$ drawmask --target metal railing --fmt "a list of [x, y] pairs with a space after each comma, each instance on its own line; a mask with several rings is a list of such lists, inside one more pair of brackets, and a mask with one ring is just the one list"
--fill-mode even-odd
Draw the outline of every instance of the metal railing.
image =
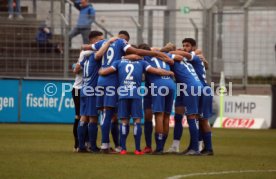
[[[191, 37], [197, 39], [198, 47], [202, 49], [209, 63], [208, 77], [210, 81], [218, 82], [220, 72], [224, 70], [226, 81], [232, 81], [234, 86], [239, 86], [243, 87], [255, 84], [276, 84], [276, 51], [275, 47], [276, 31], [276, 7], [270, 6], [264, 6], [256, 8], [250, 6], [246, 8], [242, 7], [229, 8], [225, 8], [219, 4], [214, 3], [212, 8], [190, 9], [190, 12], [185, 14], [181, 13], [180, 9], [144, 9], [142, 14], [138, 9], [110, 10], [97, 10], [96, 19], [91, 28], [103, 31], [106, 37], [112, 36], [122, 30], [127, 30], [131, 35], [130, 43], [138, 45], [141, 41], [154, 46], [160, 47], [169, 42], [175, 43], [177, 47], [182, 47], [181, 41], [186, 37]], [[22, 59], [23, 64], [28, 58], [30, 63], [36, 61], [39, 65], [39, 58], [55, 58], [63, 60], [62, 76], [70, 76], [69, 67], [72, 62], [77, 59], [79, 48], [82, 42], [78, 37], [73, 39], [73, 48], [69, 49], [67, 35], [70, 29], [73, 27], [79, 12], [74, 9], [72, 2], [67, 0], [57, 1], [52, 0], [48, 1], [36, 1], [36, 7], [32, 10], [39, 12], [44, 8], [40, 7], [48, 2], [49, 14], [43, 15], [37, 13], [37, 19], [47, 19], [48, 23], [55, 35], [52, 41], [64, 44], [64, 55], [60, 56], [54, 53], [46, 54], [39, 54], [34, 40], [35, 32], [26, 32], [28, 27], [33, 28], [37, 28], [39, 24], [25, 25], [25, 29], [19, 24], [1, 24], [1, 28], [9, 25], [11, 30], [17, 28], [17, 32], [12, 33], [1, 32], [2, 38], [0, 38], [1, 48], [1, 59], [6, 59], [3, 61], [12, 61], [14, 56]], [[17, 70], [16, 62], [13, 67], [11, 64], [1, 67], [9, 72]], [[28, 75], [32, 75], [32, 68], [30, 65]], [[20, 34], [25, 34], [24, 38], [29, 37], [24, 40]], [[9, 39], [4, 37], [9, 35]], [[54, 73], [54, 71], [49, 71], [49, 73]], [[17, 47], [17, 50], [11, 50]]]

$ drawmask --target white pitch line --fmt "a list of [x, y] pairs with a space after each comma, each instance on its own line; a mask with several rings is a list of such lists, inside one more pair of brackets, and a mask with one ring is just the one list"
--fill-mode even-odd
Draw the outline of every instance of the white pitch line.
[[227, 171], [213, 172], [197, 173], [193, 173], [182, 175], [178, 175], [166, 178], [169, 179], [179, 179], [184, 178], [197, 176], [214, 175], [230, 174], [245, 173], [254, 173], [271, 172], [276, 172], [276, 170], [243, 170], [239, 171]]

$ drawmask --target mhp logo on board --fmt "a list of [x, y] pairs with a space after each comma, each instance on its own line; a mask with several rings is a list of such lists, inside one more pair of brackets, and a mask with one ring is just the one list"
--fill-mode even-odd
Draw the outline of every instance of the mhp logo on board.
[[[21, 122], [49, 123], [69, 123], [73, 122], [74, 112], [74, 104], [72, 96], [68, 89], [63, 89], [67, 86], [73, 86], [67, 84], [72, 84], [72, 82], [54, 81], [44, 81], [26, 80], [22, 80], [22, 89], [21, 112]], [[67, 91], [66, 93], [62, 93], [62, 91]]]

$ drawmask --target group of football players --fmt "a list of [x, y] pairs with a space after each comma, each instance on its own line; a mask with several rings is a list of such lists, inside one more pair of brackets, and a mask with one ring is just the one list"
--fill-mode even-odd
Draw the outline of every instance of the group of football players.
[[[211, 128], [207, 119], [212, 115], [212, 94], [210, 86], [206, 83], [206, 68], [208, 68], [208, 64], [201, 52], [197, 47], [195, 39], [189, 38], [185, 38], [182, 42], [183, 46], [178, 50], [174, 44], [170, 43], [161, 48], [154, 48], [144, 43], [137, 46], [128, 44], [130, 37], [128, 31], [120, 31], [118, 36], [108, 39], [104, 39], [102, 31], [91, 31], [89, 36], [90, 44], [82, 45], [82, 49], [78, 61], [73, 68], [76, 77], [74, 86], [72, 93], [75, 103], [76, 113], [74, 127], [75, 144], [74, 148], [77, 152], [108, 153], [117, 153], [123, 155], [128, 153], [126, 143], [130, 128], [130, 119], [133, 118], [133, 132], [135, 144], [134, 155], [142, 155], [146, 153], [161, 155], [165, 153], [177, 153], [185, 155], [213, 155]], [[183, 130], [183, 116], [186, 115], [190, 136], [189, 146], [183, 152], [179, 152], [179, 145]], [[169, 149], [165, 151], [164, 146], [169, 133], [169, 123], [173, 105], [175, 109], [174, 114], [175, 127], [174, 125], [173, 143]], [[141, 119], [144, 119], [144, 133], [146, 144], [145, 148], [141, 150], [140, 146], [142, 133]], [[97, 145], [98, 123], [98, 118], [100, 119], [101, 135], [101, 144], [100, 149]], [[156, 145], [154, 151], [152, 145], [153, 121], [155, 119], [155, 130], [154, 135]], [[114, 150], [111, 146], [109, 137], [111, 131], [115, 146]]]

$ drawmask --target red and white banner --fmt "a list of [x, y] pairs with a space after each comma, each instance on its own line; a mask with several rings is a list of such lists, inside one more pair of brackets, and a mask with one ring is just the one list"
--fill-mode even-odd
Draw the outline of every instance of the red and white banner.
[[218, 128], [222, 127], [223, 128], [239, 128], [256, 129], [260, 129], [265, 127], [264, 119], [262, 118], [255, 118], [257, 119], [251, 118], [236, 118], [224, 117], [221, 122], [219, 117], [218, 117], [215, 122], [213, 126], [213, 127]]

